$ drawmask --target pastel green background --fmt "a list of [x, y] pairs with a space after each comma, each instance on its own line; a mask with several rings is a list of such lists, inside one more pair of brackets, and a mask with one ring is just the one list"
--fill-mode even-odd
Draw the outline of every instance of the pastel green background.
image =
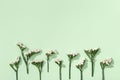
[[[120, 36], [119, 38], [120, 30], [120, 0], [0, 0], [0, 55], [0, 80], [15, 80], [15, 75], [14, 71], [10, 68], [9, 63], [15, 60], [17, 56], [21, 55], [19, 49], [16, 45], [17, 42], [22, 42], [26, 45], [31, 49], [34, 49], [39, 48], [43, 50], [42, 54], [36, 57], [38, 58], [35, 59], [42, 59], [46, 60], [46, 58], [45, 53], [50, 50], [54, 49], [58, 50], [59, 53], [58, 58], [59, 58], [63, 59], [66, 66], [62, 71], [63, 75], [63, 80], [68, 80], [68, 59], [66, 55], [67, 53], [74, 52], [79, 52], [81, 55], [80, 59], [73, 62], [72, 67], [72, 79], [70, 80], [79, 80], [79, 72], [75, 67], [74, 65], [78, 63], [81, 58], [87, 58], [83, 50], [87, 48], [92, 48], [97, 47], [101, 48], [101, 53], [97, 56], [95, 69], [95, 73], [94, 78], [91, 78], [91, 69], [90, 60], [88, 63], [88, 67], [84, 71], [84, 80], [101, 80], [101, 69], [99, 63], [101, 60], [107, 58], [112, 57], [114, 60], [114, 67], [105, 70], [105, 76], [106, 80], [120, 80], [119, 71], [120, 73], [120, 44], [119, 46], [120, 40]], [[38, 73], [37, 68], [32, 65], [30, 65], [30, 73], [28, 76], [26, 73], [25, 65], [23, 62], [21, 66], [20, 64], [19, 76], [19, 80], [38, 80]], [[50, 71], [49, 75], [46, 71], [46, 65], [44, 65], [42, 77], [42, 80], [58, 80], [58, 66], [54, 63], [54, 59], [50, 63]]]

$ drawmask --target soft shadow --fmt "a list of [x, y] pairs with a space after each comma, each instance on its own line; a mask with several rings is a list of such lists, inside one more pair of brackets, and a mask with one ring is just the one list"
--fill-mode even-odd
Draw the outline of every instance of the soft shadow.
[[74, 60], [78, 60], [80, 56], [80, 54], [79, 52], [77, 56], [72, 59]]
[[49, 61], [50, 61], [54, 58], [56, 58], [59, 53], [57, 51], [57, 53], [52, 55], [49, 57]]
[[66, 67], [64, 63], [64, 62], [63, 60], [62, 67], [65, 68]]
[[84, 64], [83, 70], [85, 70], [88, 66], [88, 60], [86, 58], [85, 66]]
[[34, 60], [37, 56], [41, 55], [42, 51], [38, 52], [40, 53], [34, 54], [35, 55], [31, 56], [30, 61]]
[[114, 60], [112, 58], [112, 61], [110, 65], [105, 67], [109, 68], [113, 68], [114, 66]]

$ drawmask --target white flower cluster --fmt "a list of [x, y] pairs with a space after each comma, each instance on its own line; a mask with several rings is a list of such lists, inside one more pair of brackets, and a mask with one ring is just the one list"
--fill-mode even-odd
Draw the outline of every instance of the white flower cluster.
[[93, 52], [99, 50], [99, 48], [95, 48], [91, 49], [86, 49], [84, 50], [90, 53], [92, 49]]
[[79, 64], [80, 65], [84, 65], [86, 60], [85, 58], [81, 60]]
[[68, 53], [70, 54], [66, 54], [71, 57], [74, 57], [80, 54], [78, 53]]
[[42, 60], [36, 60], [34, 61], [30, 62], [32, 63], [40, 63], [44, 61]]
[[23, 43], [19, 42], [16, 44], [16, 45], [20, 47], [20, 49], [25, 49], [26, 47]]
[[46, 55], [49, 56], [53, 54], [56, 54], [58, 52], [56, 50], [52, 50], [48, 52], [47, 51]]
[[36, 50], [32, 50], [27, 53], [26, 56], [33, 53], [38, 53], [42, 50], [38, 49], [34, 49]]
[[39, 49], [34, 49], [36, 50], [32, 50], [27, 53], [26, 54], [27, 59], [29, 59], [35, 54], [39, 53], [41, 50]]
[[77, 68], [82, 71], [84, 66], [85, 66], [86, 59], [82, 59], [79, 64], [76, 65]]
[[61, 64], [62, 60], [60, 59], [55, 59], [55, 63], [59, 64], [57, 65]]
[[110, 65], [111, 61], [112, 63], [112, 58], [107, 58], [109, 59], [106, 59], [100, 62], [103, 64]]
[[17, 57], [16, 61], [15, 61], [11, 63], [10, 62], [10, 66], [14, 67], [12, 66], [18, 66], [20, 62], [21, 57], [19, 57], [21, 56]]

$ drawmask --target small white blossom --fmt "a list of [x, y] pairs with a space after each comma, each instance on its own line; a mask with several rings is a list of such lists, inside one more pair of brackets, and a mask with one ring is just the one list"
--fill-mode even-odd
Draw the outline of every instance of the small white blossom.
[[59, 59], [55, 59], [55, 61], [58, 65], [59, 64], [63, 61]]
[[112, 63], [112, 58], [107, 58], [109, 59], [106, 59], [100, 62], [104, 63], [102, 64], [110, 65], [111, 61]]
[[23, 43], [19, 42], [16, 44], [16, 45], [20, 47], [21, 49], [25, 49], [26, 47]]
[[98, 50], [100, 48], [93, 48], [95, 49], [91, 49], [94, 51]]

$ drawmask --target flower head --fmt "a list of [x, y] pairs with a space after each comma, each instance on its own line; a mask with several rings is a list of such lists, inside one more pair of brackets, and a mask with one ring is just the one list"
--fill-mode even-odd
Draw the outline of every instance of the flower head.
[[84, 50], [87, 55], [90, 59], [95, 57], [95, 56], [99, 50], [99, 48], [95, 48], [93, 49], [86, 49]]
[[56, 59], [55, 62], [56, 64], [61, 65], [62, 65], [62, 63], [63, 61], [59, 59]]
[[48, 52], [47, 51], [46, 56], [50, 56], [56, 54], [58, 52], [56, 50], [52, 50]]
[[13, 62], [9, 64], [12, 68], [13, 67], [19, 68], [19, 65], [21, 61], [21, 57], [19, 57], [21, 56], [17, 57], [16, 61]]
[[22, 43], [19, 42], [16, 44], [22, 51], [26, 49], [26, 46]]
[[76, 67], [80, 70], [82, 70], [85, 65], [86, 59], [82, 59], [84, 60], [81, 60], [79, 64], [76, 65]]
[[77, 53], [71, 53], [67, 54], [67, 55], [69, 59], [72, 59], [80, 54]]
[[42, 60], [38, 60], [40, 61], [32, 61], [31, 63], [37, 67], [40, 68], [41, 67], [42, 68], [44, 61]]
[[106, 59], [100, 62], [101, 67], [109, 66], [112, 62], [112, 58], [107, 58], [109, 59]]
[[42, 51], [40, 49], [37, 49], [29, 51], [26, 55], [27, 59], [29, 59], [34, 55], [40, 53]]

